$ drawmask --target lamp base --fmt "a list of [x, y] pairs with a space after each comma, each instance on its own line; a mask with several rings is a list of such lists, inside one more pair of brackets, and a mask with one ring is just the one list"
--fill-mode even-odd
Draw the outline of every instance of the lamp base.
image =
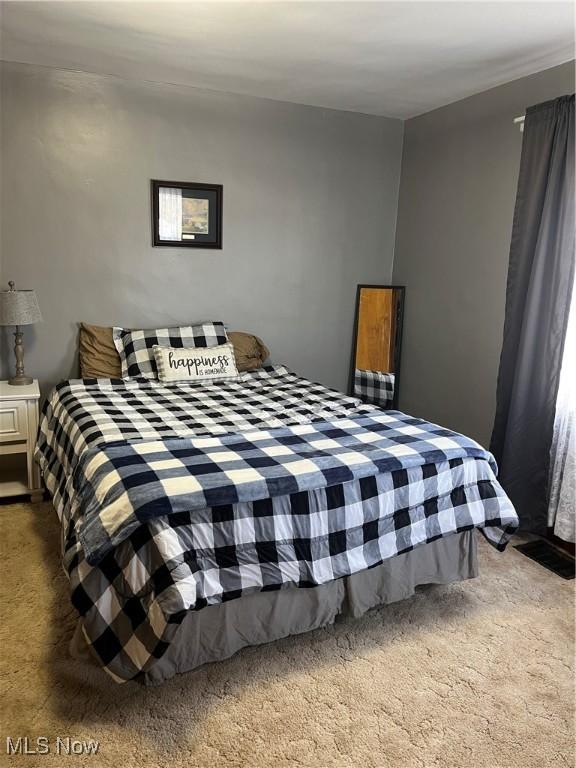
[[33, 383], [33, 378], [26, 376], [16, 376], [8, 380], [8, 385], [14, 386], [29, 385]]
[[15, 375], [7, 383], [12, 386], [19, 386], [28, 385], [33, 383], [33, 379], [25, 375], [24, 362], [23, 333], [17, 325], [14, 334], [15, 339], [14, 354], [15, 352], [16, 364]]

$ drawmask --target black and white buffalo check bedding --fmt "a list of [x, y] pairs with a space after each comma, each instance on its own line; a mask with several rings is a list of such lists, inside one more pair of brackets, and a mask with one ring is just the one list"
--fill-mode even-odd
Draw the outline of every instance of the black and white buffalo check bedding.
[[89, 380], [64, 382], [54, 390], [43, 408], [37, 455], [62, 523], [64, 564], [71, 583], [72, 601], [82, 617], [83, 633], [108, 673], [118, 681], [141, 678], [170, 645], [186, 612], [240, 597], [246, 593], [294, 586], [311, 587], [378, 565], [390, 557], [446, 535], [478, 526], [493, 545], [502, 550], [519, 523], [513, 508], [496, 479], [493, 458], [470, 439], [399, 412], [385, 412], [301, 378], [280, 366], [243, 374], [240, 381], [206, 385], [167, 385], [151, 380]]
[[153, 350], [155, 346], [170, 348], [206, 348], [213, 347], [226, 343], [228, 339], [224, 324], [220, 322], [206, 322], [188, 326], [143, 330], [130, 330], [118, 327], [113, 327], [113, 339], [120, 359], [123, 379], [143, 377], [141, 378], [157, 379], [157, 368]]
[[362, 402], [384, 408], [388, 408], [392, 407], [394, 397], [395, 377], [393, 373], [359, 369], [355, 369], [354, 378], [354, 395], [359, 398]]

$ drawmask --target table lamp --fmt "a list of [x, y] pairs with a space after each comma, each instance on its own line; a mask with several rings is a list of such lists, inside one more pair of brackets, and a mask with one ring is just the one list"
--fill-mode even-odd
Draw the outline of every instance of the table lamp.
[[0, 326], [15, 326], [15, 344], [14, 349], [16, 361], [16, 375], [8, 381], [8, 385], [27, 385], [32, 383], [33, 379], [25, 375], [24, 363], [23, 333], [19, 326], [33, 324], [42, 320], [42, 317], [35, 292], [31, 290], [16, 290], [14, 281], [9, 281], [9, 291], [0, 291]]

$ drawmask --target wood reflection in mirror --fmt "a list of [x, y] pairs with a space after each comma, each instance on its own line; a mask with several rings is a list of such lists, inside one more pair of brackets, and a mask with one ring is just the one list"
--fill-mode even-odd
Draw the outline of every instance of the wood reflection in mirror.
[[358, 319], [357, 346], [355, 367], [361, 369], [394, 372], [393, 345], [394, 323], [394, 300], [393, 289], [363, 288], [360, 294]]

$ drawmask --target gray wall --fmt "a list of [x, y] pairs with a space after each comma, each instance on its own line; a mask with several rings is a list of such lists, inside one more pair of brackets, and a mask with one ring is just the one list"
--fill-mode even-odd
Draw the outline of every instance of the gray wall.
[[[231, 328], [249, 330], [265, 338], [275, 359], [311, 378], [343, 389], [347, 382], [356, 282], [390, 282], [392, 267], [403, 126], [400, 121], [187, 88], [124, 81], [120, 79], [6, 63], [2, 75], [2, 284], [13, 278], [19, 286], [36, 288], [45, 322], [25, 330], [27, 371], [46, 387], [61, 378], [76, 374], [77, 322], [153, 327], [207, 318], [224, 319]], [[212, 182], [224, 184], [224, 247], [222, 251], [151, 248], [149, 182], [151, 178]], [[2, 331], [2, 378], [12, 364], [8, 332]]]
[[512, 118], [523, 114], [526, 107], [574, 91], [574, 64], [569, 63], [482, 93], [408, 121], [405, 130], [394, 271], [394, 282], [407, 285], [400, 404], [402, 409], [469, 434], [486, 445], [489, 441], [494, 417], [497, 373], [502, 338], [508, 258], [522, 137]]

